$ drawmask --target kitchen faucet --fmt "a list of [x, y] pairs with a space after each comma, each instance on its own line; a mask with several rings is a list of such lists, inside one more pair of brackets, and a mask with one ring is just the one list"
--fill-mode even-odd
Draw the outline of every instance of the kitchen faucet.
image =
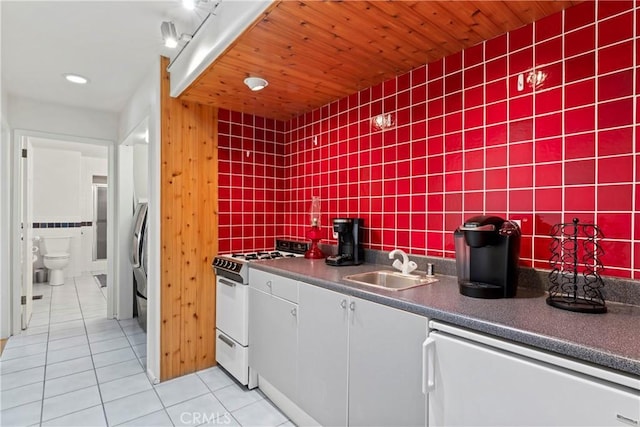
[[389, 259], [393, 259], [398, 254], [402, 256], [403, 261], [401, 262], [397, 259], [393, 262], [392, 266], [397, 269], [401, 271], [403, 275], [408, 275], [417, 268], [417, 264], [413, 261], [409, 261], [408, 255], [403, 251], [399, 249], [395, 249], [389, 253]]

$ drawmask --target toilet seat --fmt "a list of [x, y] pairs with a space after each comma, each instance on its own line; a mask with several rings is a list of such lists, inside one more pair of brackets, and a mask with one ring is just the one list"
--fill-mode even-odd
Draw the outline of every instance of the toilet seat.
[[51, 259], [57, 259], [68, 258], [69, 256], [69, 254], [67, 253], [61, 252], [59, 253], [54, 253], [46, 254], [45, 253], [44, 258]]

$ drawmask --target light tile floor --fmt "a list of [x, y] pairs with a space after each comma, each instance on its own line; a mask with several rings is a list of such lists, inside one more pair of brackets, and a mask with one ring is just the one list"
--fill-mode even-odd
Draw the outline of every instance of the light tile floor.
[[214, 367], [153, 386], [146, 376], [146, 335], [134, 319], [123, 320], [107, 319], [105, 290], [88, 273], [57, 287], [40, 284], [34, 285], [34, 295], [43, 295], [42, 299], [34, 301], [32, 318], [28, 329], [21, 334], [10, 338], [0, 360], [0, 426], [191, 426], [204, 425], [265, 426], [294, 425], [257, 390], [249, 391], [235, 382], [220, 368]]

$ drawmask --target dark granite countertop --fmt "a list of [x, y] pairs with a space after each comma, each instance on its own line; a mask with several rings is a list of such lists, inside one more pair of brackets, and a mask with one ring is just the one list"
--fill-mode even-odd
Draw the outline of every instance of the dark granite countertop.
[[439, 320], [454, 325], [485, 333], [594, 364], [640, 378], [640, 307], [616, 303], [608, 303], [608, 312], [604, 314], [591, 314], [575, 313], [554, 308], [545, 303], [546, 295], [543, 291], [523, 288], [519, 288], [517, 297], [512, 299], [475, 299], [459, 294], [456, 277], [437, 275], [439, 281], [429, 285], [402, 291], [389, 291], [343, 281], [341, 277], [357, 273], [391, 268], [387, 265], [369, 264], [347, 267], [328, 267], [323, 260], [309, 260], [302, 257], [252, 262], [249, 267], [284, 276], [329, 289], [425, 316], [432, 320]]

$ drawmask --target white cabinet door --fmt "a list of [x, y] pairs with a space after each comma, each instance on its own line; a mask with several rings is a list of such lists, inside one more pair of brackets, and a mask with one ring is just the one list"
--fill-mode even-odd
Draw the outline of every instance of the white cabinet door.
[[311, 285], [302, 284], [299, 288], [299, 369], [298, 406], [323, 426], [343, 426], [347, 424], [348, 344], [348, 296]]
[[349, 307], [351, 312], [349, 338], [349, 426], [417, 426], [426, 424], [426, 399], [422, 391], [422, 346], [427, 334], [427, 318], [356, 298], [352, 298]]
[[290, 398], [294, 399], [297, 392], [297, 305], [290, 302], [250, 287], [249, 302], [250, 313], [249, 346], [249, 366], [272, 384], [276, 388]]
[[640, 422], [640, 398], [638, 394], [620, 387], [522, 356], [439, 332], [431, 332], [435, 350], [432, 354], [435, 374], [435, 388], [429, 394], [429, 426], [505, 426], [616, 426], [635, 425], [623, 419]]

